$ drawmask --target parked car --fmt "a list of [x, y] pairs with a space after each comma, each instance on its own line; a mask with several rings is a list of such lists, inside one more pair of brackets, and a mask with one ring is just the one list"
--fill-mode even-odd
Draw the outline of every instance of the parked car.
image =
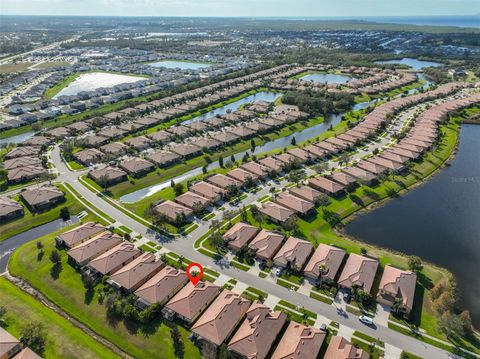
[[367, 325], [373, 325], [373, 318], [363, 315], [359, 317], [359, 320], [363, 323]]
[[275, 276], [280, 276], [282, 273], [282, 268], [277, 268], [275, 274], [277, 275]]
[[346, 303], [350, 303], [350, 302], [352, 298], [351, 294], [348, 292], [344, 292], [343, 295], [343, 299]]

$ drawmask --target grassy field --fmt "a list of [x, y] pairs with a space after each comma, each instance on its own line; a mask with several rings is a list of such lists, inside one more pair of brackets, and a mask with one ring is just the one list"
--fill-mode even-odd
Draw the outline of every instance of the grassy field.
[[71, 194], [60, 184], [56, 185], [65, 193], [65, 202], [60, 203], [48, 211], [40, 213], [33, 213], [23, 204], [18, 195], [13, 198], [24, 207], [24, 216], [10, 221], [4, 224], [0, 225], [0, 242], [14, 235], [18, 234], [27, 230], [49, 222], [59, 218], [60, 216], [60, 209], [64, 207], [68, 208], [71, 215], [77, 214], [85, 209], [81, 204], [77, 202]]
[[29, 63], [12, 63], [8, 64], [0, 65], [0, 73], [4, 73], [21, 72], [26, 70], [33, 64]]
[[76, 80], [80, 75], [79, 73], [74, 73], [67, 76], [61, 81], [55, 85], [46, 90], [44, 94], [44, 98], [48, 99], [52, 99], [55, 95], [65, 88], [70, 84]]
[[[9, 263], [9, 268], [12, 275], [24, 278], [66, 312], [82, 322], [97, 333], [116, 345], [124, 351], [137, 358], [175, 358], [174, 351], [169, 329], [177, 324], [158, 319], [147, 325], [143, 325], [115, 318], [109, 317], [106, 312], [105, 306], [99, 303], [98, 294], [101, 288], [101, 283], [96, 286], [94, 292], [91, 296], [87, 295], [82, 283], [80, 273], [67, 263], [67, 257], [65, 251], [60, 251], [62, 264], [60, 272], [53, 270], [48, 255], [54, 247], [54, 241], [55, 233], [38, 239], [44, 244], [45, 256], [39, 259], [35, 241], [26, 244], [15, 251]], [[200, 358], [200, 351], [188, 339], [189, 331], [178, 325], [185, 347], [185, 358]]]
[[7, 280], [0, 277], [0, 290], [1, 304], [7, 311], [4, 328], [19, 339], [21, 333], [22, 327], [32, 321], [42, 322], [47, 330], [47, 334], [45, 350], [42, 356], [47, 359], [52, 358], [77, 358], [82, 359], [93, 358], [119, 358], [110, 349], [97, 342], [88, 335], [68, 321], [35, 299], [18, 288]]

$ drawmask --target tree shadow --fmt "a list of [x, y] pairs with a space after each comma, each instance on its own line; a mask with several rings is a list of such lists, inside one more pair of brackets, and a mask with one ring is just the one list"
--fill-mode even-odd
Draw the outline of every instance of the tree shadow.
[[50, 271], [50, 274], [53, 279], [56, 280], [59, 278], [61, 271], [62, 273], [63, 267], [61, 262], [56, 262], [52, 267]]
[[42, 261], [43, 258], [45, 253], [44, 251], [39, 251], [37, 254], [37, 260], [38, 262]]
[[95, 293], [95, 289], [91, 288], [90, 289], [86, 289], [84, 297], [84, 304], [88, 305], [91, 304], [92, 301]]

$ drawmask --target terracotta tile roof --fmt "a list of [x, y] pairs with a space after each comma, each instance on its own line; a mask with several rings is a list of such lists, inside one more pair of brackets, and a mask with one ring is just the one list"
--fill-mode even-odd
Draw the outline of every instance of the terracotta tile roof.
[[178, 160], [182, 157], [181, 156], [175, 153], [168, 151], [162, 150], [158, 150], [148, 154], [146, 157], [149, 160], [160, 166], [165, 165]]
[[105, 231], [101, 233], [84, 242], [69, 250], [67, 253], [70, 257], [78, 263], [82, 265], [119, 244], [123, 241], [122, 237], [116, 234], [109, 231]]
[[136, 257], [138, 257], [141, 252], [130, 243], [124, 241], [106, 252], [95, 258], [89, 262], [88, 266], [94, 269], [98, 272], [104, 275], [109, 274], [118, 269], [124, 264], [132, 260]]
[[203, 150], [201, 148], [191, 144], [185, 143], [179, 143], [177, 144], [173, 144], [169, 146], [169, 149], [173, 152], [179, 154], [179, 155], [184, 157], [192, 155], [198, 153], [199, 153]]
[[245, 319], [228, 344], [228, 349], [235, 352], [248, 359], [262, 359], [266, 358], [271, 348], [284, 325], [286, 323], [287, 317], [285, 313], [279, 311], [275, 312], [271, 311], [270, 308], [259, 302], [254, 302], [247, 312]]
[[278, 265], [287, 266], [287, 263], [290, 263], [292, 267], [294, 267], [301, 271], [313, 250], [313, 246], [310, 242], [291, 236], [287, 240], [277, 253], [274, 258], [274, 262]]
[[277, 221], [282, 222], [284, 222], [294, 214], [294, 211], [279, 204], [272, 202], [266, 202], [260, 207], [259, 211], [264, 214], [272, 218]]
[[[29, 348], [25, 348], [18, 354], [13, 358], [15, 359], [40, 359], [42, 358]], [[0, 354], [1, 356], [1, 352]]]
[[271, 359], [316, 359], [318, 355], [325, 337], [326, 333], [314, 327], [308, 327], [295, 322], [291, 322], [283, 335]]
[[238, 250], [248, 243], [258, 233], [259, 229], [253, 226], [246, 224], [242, 222], [238, 222], [231, 227], [223, 236], [223, 239], [228, 242], [228, 246]]
[[320, 192], [308, 186], [304, 186], [296, 187], [296, 186], [289, 189], [289, 192], [297, 197], [301, 198], [310, 202], [313, 203], [322, 195]]
[[151, 140], [144, 136], [137, 136], [125, 141], [126, 144], [139, 150], [142, 150], [150, 147], [151, 143]]
[[284, 153], [277, 155], [274, 157], [285, 164], [289, 164], [298, 160], [297, 158], [287, 153]]
[[351, 253], [348, 258], [348, 259], [338, 280], [338, 284], [347, 288], [351, 288], [354, 283], [365, 292], [370, 293], [372, 288], [378, 266], [378, 261], [374, 259]]
[[116, 154], [114, 155], [125, 153], [128, 147], [128, 146], [120, 142], [114, 142], [101, 146], [99, 149], [103, 152], [109, 154]]
[[335, 172], [329, 176], [331, 180], [335, 181], [335, 182], [339, 183], [344, 186], [348, 186], [353, 184], [357, 182], [357, 180], [353, 177], [343, 172]]
[[60, 189], [55, 186], [51, 185], [44, 185], [37, 188], [31, 188], [21, 192], [21, 197], [27, 202], [29, 206], [37, 206], [57, 200], [64, 197], [64, 193]]
[[211, 183], [216, 186], [225, 189], [227, 189], [227, 187], [232, 185], [236, 187], [240, 187], [241, 183], [238, 181], [230, 177], [226, 176], [222, 174], [216, 174], [212, 176], [205, 179], [207, 182]]
[[252, 161], [244, 164], [239, 167], [259, 177], [263, 177], [267, 176], [268, 173], [268, 169], [260, 164]]
[[402, 305], [407, 312], [411, 311], [413, 307], [414, 297], [415, 292], [417, 275], [414, 272], [401, 270], [386, 264], [379, 286], [379, 291], [377, 299], [383, 299], [387, 302], [392, 301], [391, 306], [396, 298], [402, 298]]
[[282, 192], [276, 195], [275, 202], [296, 212], [300, 214], [306, 214], [314, 208], [314, 204], [311, 202], [296, 196], [287, 192]]
[[350, 166], [352, 167], [346, 167], [342, 169], [341, 170], [341, 171], [354, 178], [357, 180], [364, 181], [371, 181], [377, 178], [374, 174], [363, 169], [358, 167]]
[[10, 351], [20, 344], [20, 341], [0, 326], [0, 357], [3, 358], [3, 357], [8, 358], [8, 355]]
[[324, 244], [320, 244], [317, 248], [307, 264], [304, 270], [304, 274], [312, 278], [318, 279], [320, 275], [319, 266], [324, 265], [325, 269], [321, 276], [334, 280], [338, 272], [343, 260], [345, 256], [345, 250], [335, 247]]
[[39, 154], [41, 148], [40, 147], [32, 146], [22, 146], [20, 147], [16, 147], [6, 154], [5, 157], [7, 159], [12, 158], [16, 158], [26, 156], [34, 156]]
[[243, 184], [247, 181], [248, 178], [251, 178], [254, 182], [258, 181], [259, 177], [256, 175], [250, 172], [248, 172], [240, 168], [236, 168], [228, 172], [227, 175]]
[[176, 220], [177, 216], [177, 214], [183, 214], [187, 217], [191, 215], [193, 212], [191, 209], [180, 204], [169, 200], [167, 200], [163, 202], [154, 207], [154, 209], [157, 213], [162, 214], [173, 220]]
[[200, 206], [203, 208], [207, 206], [210, 202], [210, 200], [190, 191], [187, 191], [181, 195], [177, 197], [176, 197], [175, 201], [189, 208], [194, 209], [195, 206]]
[[217, 345], [221, 345], [225, 341], [235, 328], [250, 306], [251, 302], [235, 293], [228, 290], [223, 290], [217, 298], [212, 303], [192, 327], [192, 332], [209, 341]]
[[368, 353], [363, 351], [362, 349], [358, 349], [343, 337], [339, 336], [335, 336], [331, 338], [329, 345], [325, 354], [324, 359], [369, 359], [370, 357]]
[[137, 289], [145, 280], [150, 278], [161, 269], [164, 265], [162, 261], [156, 259], [155, 255], [148, 252], [146, 252], [141, 255], [114, 273], [110, 276], [109, 281], [118, 285], [118, 286], [130, 291]]
[[61, 241], [69, 248], [73, 247], [78, 244], [85, 241], [102, 232], [106, 229], [103, 225], [91, 221], [83, 224], [71, 230], [65, 232], [59, 235], [58, 238]]
[[162, 142], [165, 143], [172, 139], [172, 134], [169, 133], [161, 130], [156, 132], [148, 134], [147, 137], [154, 141]]
[[282, 233], [268, 230], [262, 229], [253, 239], [248, 246], [256, 251], [255, 255], [259, 258], [264, 259], [271, 259], [281, 246], [283, 241], [285, 237]]
[[18, 167], [8, 170], [7, 176], [9, 181], [13, 181], [14, 182], [30, 180], [38, 177], [47, 172], [46, 169], [41, 166], [28, 165], [26, 166]]
[[220, 197], [221, 197], [225, 194], [225, 190], [222, 189], [207, 182], [203, 181], [194, 184], [190, 186], [189, 190], [210, 200], [216, 200]]
[[34, 166], [41, 167], [42, 163], [41, 159], [37, 157], [24, 156], [26, 157], [21, 157], [13, 159], [9, 159], [5, 160], [3, 165], [4, 169], [8, 170], [20, 167], [29, 166]]
[[373, 173], [374, 175], [378, 175], [383, 173], [388, 170], [387, 169], [386, 167], [368, 161], [362, 160], [358, 162], [356, 166], [369, 172]]
[[276, 172], [280, 172], [282, 169], [283, 162], [282, 162], [274, 157], [269, 156], [259, 160], [258, 163], [266, 167], [270, 170], [272, 170]]
[[179, 287], [187, 283], [188, 278], [184, 270], [174, 268], [170, 266], [166, 266], [139, 288], [135, 291], [135, 295], [141, 299], [145, 303], [149, 304], [149, 305], [157, 303], [163, 304]]
[[152, 163], [142, 158], [136, 157], [132, 157], [134, 158], [129, 158], [122, 161], [119, 166], [124, 170], [129, 173], [132, 174], [136, 174], [144, 172], [147, 172], [151, 170], [155, 167]]
[[98, 183], [101, 183], [105, 177], [107, 182], [113, 182], [121, 180], [127, 180], [127, 173], [119, 168], [107, 165], [107, 166], [96, 168], [89, 171], [88, 175], [94, 180]]
[[345, 186], [336, 182], [330, 180], [324, 177], [316, 177], [309, 179], [308, 183], [308, 185], [316, 189], [318, 189], [328, 193], [329, 194], [335, 194], [344, 190]]
[[221, 289], [220, 286], [207, 282], [200, 282], [195, 286], [190, 282], [183, 288], [167, 303], [166, 307], [190, 321], [194, 320], [199, 315], [206, 305], [212, 301], [217, 295]]
[[288, 149], [287, 153], [293, 156], [303, 162], [310, 160], [312, 157], [309, 152], [306, 151], [300, 148], [293, 148], [289, 150]]
[[104, 155], [102, 152], [98, 150], [93, 148], [89, 148], [78, 152], [74, 154], [75, 159], [87, 165], [88, 165], [100, 162]]

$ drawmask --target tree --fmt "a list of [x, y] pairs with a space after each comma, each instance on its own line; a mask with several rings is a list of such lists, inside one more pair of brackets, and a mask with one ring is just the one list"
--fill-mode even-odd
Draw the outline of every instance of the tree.
[[108, 187], [108, 175], [104, 174], [99, 177], [99, 183], [102, 187], [105, 193]]
[[184, 190], [184, 185], [182, 183], [179, 183], [175, 184], [173, 188], [174, 188], [174, 191], [176, 196], [181, 196], [179, 195], [183, 194]]
[[42, 323], [38, 322], [29, 322], [22, 328], [21, 332], [21, 336], [20, 341], [27, 347], [28, 347], [36, 353], [42, 356], [44, 352], [46, 340], [46, 333]]
[[321, 162], [312, 166], [312, 168], [315, 172], [320, 173], [321, 173], [325, 172], [328, 168], [328, 164], [325, 162]]
[[4, 306], [0, 306], [0, 324], [4, 325], [5, 324], [4, 319], [5, 316], [7, 312], [6, 308]]
[[306, 178], [306, 174], [305, 170], [301, 169], [297, 169], [299, 170], [294, 170], [289, 173], [288, 177], [289, 181], [290, 181], [296, 184], [300, 183], [300, 182]]
[[296, 143], [296, 139], [294, 135], [291, 140], [291, 144], [292, 146], [296, 146], [297, 142]]
[[269, 192], [272, 196], [273, 199], [277, 198], [276, 197], [276, 191], [275, 187], [271, 186], [273, 187], [270, 187]]
[[170, 184], [170, 185], [173, 189], [175, 187], [175, 183], [173, 179], [171, 179]]
[[283, 223], [283, 227], [286, 231], [291, 232], [295, 232], [298, 228], [298, 218], [296, 215], [292, 215]]
[[59, 253], [56, 249], [53, 249], [50, 254], [49, 258], [51, 262], [55, 264], [60, 263], [61, 259], [61, 257]]
[[434, 301], [439, 298], [442, 293], [446, 290], [446, 287], [444, 281], [439, 281], [430, 291], [430, 296], [432, 300], [433, 301]]
[[472, 320], [470, 314], [471, 313], [467, 310], [465, 310], [460, 313], [459, 317], [462, 323], [464, 333], [469, 334], [469, 335], [473, 333], [473, 327]]
[[230, 158], [231, 162], [234, 163], [235, 163], [235, 156], [232, 154]]
[[228, 350], [227, 346], [226, 344], [222, 344], [218, 349], [218, 354], [217, 359], [233, 359], [234, 357]]
[[463, 324], [461, 320], [457, 315], [447, 312], [438, 320], [437, 327], [438, 330], [446, 335], [447, 338], [449, 338], [453, 335], [457, 335], [462, 336], [465, 334], [464, 331]]
[[450, 291], [444, 291], [438, 298], [434, 303], [434, 305], [436, 309], [439, 313], [443, 313], [448, 312], [452, 310], [454, 306], [454, 299], [451, 294]]
[[205, 165], [202, 167], [202, 173], [205, 174], [207, 173], [208, 167], [209, 166]]
[[224, 164], [223, 157], [220, 156], [218, 160], [219, 165], [222, 169], [224, 166]]
[[408, 266], [410, 270], [416, 273], [420, 272], [423, 268], [423, 265], [421, 259], [417, 256], [409, 256], [408, 261]]
[[211, 235], [210, 240], [211, 245], [215, 247], [217, 249], [223, 248], [225, 244], [222, 235], [217, 232]]
[[62, 218], [62, 220], [66, 221], [70, 219], [70, 213], [68, 207], [62, 207], [60, 211], [60, 218]]
[[217, 359], [217, 349], [215, 345], [210, 343], [211, 342], [203, 341], [202, 340], [201, 348], [202, 358], [205, 359]]
[[41, 241], [37, 241], [36, 244], [37, 249], [40, 251], [42, 251], [44, 247], [43, 243]]
[[180, 332], [177, 327], [178, 326], [174, 326], [171, 330], [170, 333], [173, 343], [175, 356], [179, 358], [183, 358], [184, 356], [184, 345], [182, 337]]

